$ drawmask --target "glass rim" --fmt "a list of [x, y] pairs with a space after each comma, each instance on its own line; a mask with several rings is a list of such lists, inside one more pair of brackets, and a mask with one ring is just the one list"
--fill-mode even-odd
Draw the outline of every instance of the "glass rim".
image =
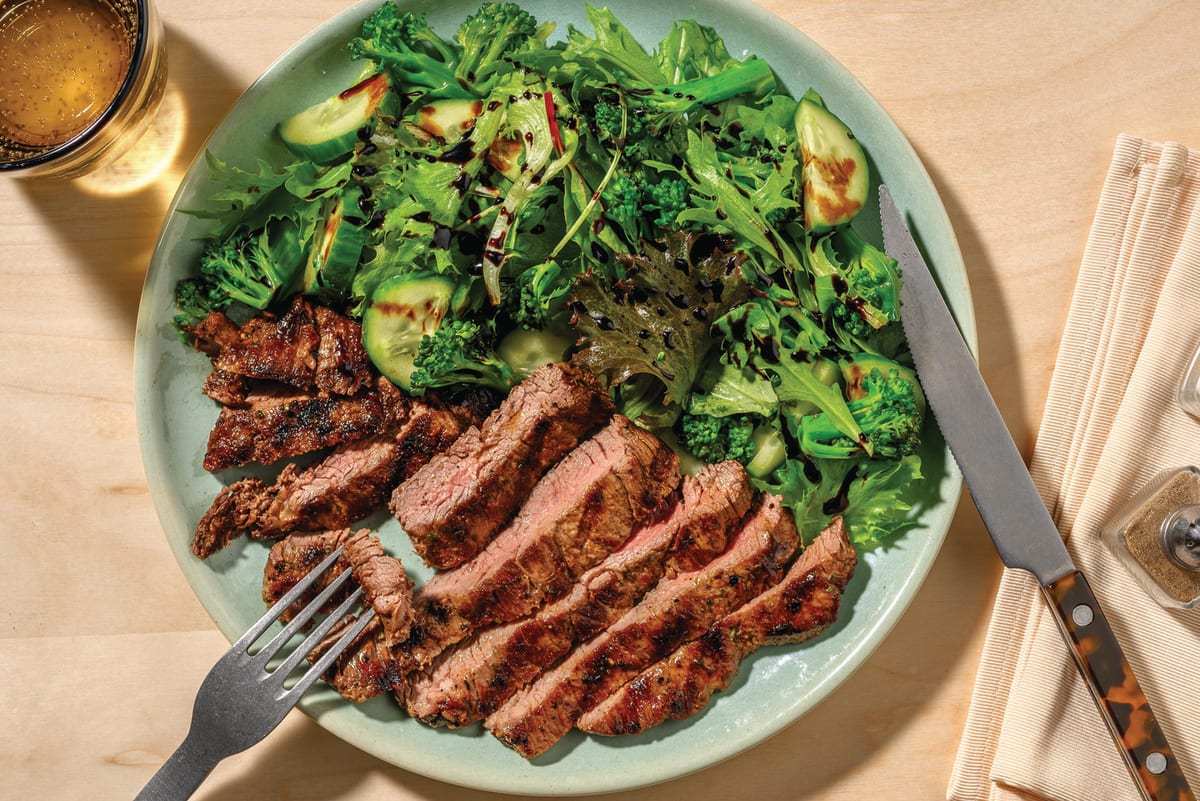
[[135, 0], [138, 25], [130, 65], [114, 97], [95, 120], [70, 139], [24, 158], [11, 161], [0, 161], [0, 172], [20, 170], [42, 165], [71, 153], [90, 141], [114, 116], [135, 86], [147, 53], [150, 32], [149, 15], [149, 0]]

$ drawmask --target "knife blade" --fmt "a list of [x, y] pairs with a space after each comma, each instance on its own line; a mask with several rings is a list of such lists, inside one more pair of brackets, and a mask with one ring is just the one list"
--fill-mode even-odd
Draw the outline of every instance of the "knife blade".
[[1143, 798], [1147, 801], [1195, 801], [1195, 797], [1086, 578], [1076, 566], [1042, 500], [934, 278], [886, 186], [879, 189], [885, 252], [897, 260], [901, 276], [901, 320], [927, 401], [1004, 565], [1027, 571], [1036, 578], [1078, 668], [1109, 729]]

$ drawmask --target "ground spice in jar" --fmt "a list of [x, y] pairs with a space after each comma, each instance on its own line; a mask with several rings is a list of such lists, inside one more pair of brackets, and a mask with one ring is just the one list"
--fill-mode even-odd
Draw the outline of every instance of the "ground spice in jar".
[[1200, 572], [1182, 569], [1170, 560], [1164, 550], [1162, 531], [1163, 522], [1173, 513], [1181, 508], [1200, 504], [1200, 476], [1193, 469], [1183, 469], [1173, 475], [1136, 510], [1130, 516], [1121, 533], [1127, 551], [1164, 592], [1182, 604], [1190, 604], [1200, 599]]

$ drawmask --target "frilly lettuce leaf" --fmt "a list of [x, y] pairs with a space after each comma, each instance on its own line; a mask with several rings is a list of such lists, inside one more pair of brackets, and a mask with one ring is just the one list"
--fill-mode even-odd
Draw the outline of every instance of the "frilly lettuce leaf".
[[606, 379], [612, 388], [633, 381], [640, 387], [637, 394], [649, 424], [683, 406], [711, 344], [711, 322], [745, 299], [749, 290], [740, 270], [745, 255], [733, 252], [727, 240], [710, 235], [671, 231], [660, 244], [645, 243], [641, 253], [616, 256], [625, 268], [625, 277], [613, 283], [591, 272], [579, 277], [572, 302], [573, 322], [580, 334], [579, 350], [574, 359]]

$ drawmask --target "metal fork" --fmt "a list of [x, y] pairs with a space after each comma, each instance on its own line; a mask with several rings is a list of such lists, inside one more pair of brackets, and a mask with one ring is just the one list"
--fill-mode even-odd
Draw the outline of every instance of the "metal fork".
[[284, 685], [290, 674], [362, 597], [362, 587], [356, 589], [306, 637], [303, 643], [272, 669], [270, 663], [299, 631], [352, 576], [347, 568], [261, 649], [251, 655], [250, 647], [342, 555], [341, 545], [269, 609], [212, 668], [198, 691], [188, 734], [179, 747], [137, 796], [135, 801], [178, 801], [191, 796], [220, 760], [249, 748], [275, 729], [302, 696], [375, 617], [374, 610], [368, 607], [291, 687]]

